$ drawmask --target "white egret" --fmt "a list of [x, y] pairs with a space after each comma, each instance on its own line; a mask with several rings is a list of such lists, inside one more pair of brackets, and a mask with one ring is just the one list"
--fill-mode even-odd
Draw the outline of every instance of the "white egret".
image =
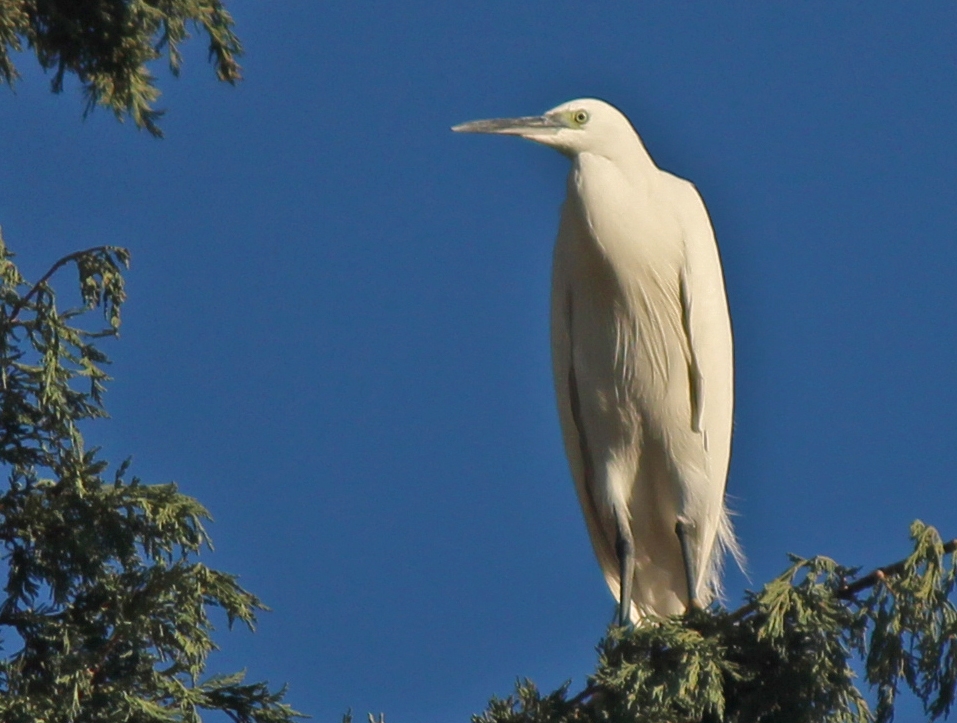
[[555, 148], [572, 160], [554, 253], [551, 314], [553, 367], [564, 443], [593, 547], [608, 585], [618, 601], [618, 624], [684, 612], [689, 605], [708, 604], [720, 591], [721, 562], [727, 550], [741, 560], [724, 501], [732, 428], [733, 386], [732, 335], [719, 256], [709, 216], [693, 184], [657, 168], [627, 118], [613, 106], [596, 99], [578, 99], [561, 105], [540, 116], [475, 121], [455, 126], [453, 131], [515, 135]]

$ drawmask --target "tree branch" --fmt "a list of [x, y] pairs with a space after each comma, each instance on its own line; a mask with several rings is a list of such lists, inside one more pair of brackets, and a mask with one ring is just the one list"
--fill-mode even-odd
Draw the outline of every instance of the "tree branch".
[[[897, 575], [903, 572], [907, 559], [905, 558], [894, 563], [877, 568], [863, 577], [838, 589], [835, 593], [836, 597], [843, 600], [851, 600], [860, 592], [873, 586], [887, 577]], [[730, 614], [732, 622], [738, 622], [757, 610], [757, 605], [753, 602], [745, 605]], [[943, 554], [950, 554], [957, 551], [957, 538], [943, 544]]]
[[[875, 585], [886, 577], [897, 575], [903, 572], [906, 563], [905, 559], [892, 564], [875, 569], [870, 573], [850, 584], [843, 587], [836, 592], [836, 596], [840, 599], [847, 600], [851, 599], [858, 593]], [[957, 538], [943, 544], [943, 554], [950, 554], [957, 551]]]
[[20, 312], [38, 291], [42, 285], [46, 284], [59, 269], [71, 262], [75, 262], [86, 255], [98, 252], [109, 252], [112, 247], [106, 246], [99, 246], [72, 253], [58, 260], [51, 267], [16, 304], [8, 320], [9, 323], [16, 321]]

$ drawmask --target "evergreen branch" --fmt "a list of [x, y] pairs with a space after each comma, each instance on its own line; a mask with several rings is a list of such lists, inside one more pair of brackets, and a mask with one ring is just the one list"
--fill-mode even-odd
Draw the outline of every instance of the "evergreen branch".
[[[837, 590], [835, 594], [840, 600], [851, 600], [859, 593], [883, 581], [888, 577], [896, 576], [904, 573], [907, 558], [888, 565], [877, 568], [863, 577]], [[957, 537], [943, 545], [943, 554], [951, 554], [957, 551]]]
[[581, 705], [583, 703], [597, 692], [598, 692], [599, 688], [594, 682], [589, 682], [584, 689], [568, 701], [570, 705], [575, 706]]
[[[943, 559], [957, 551], [957, 538], [943, 544], [934, 529], [916, 521], [910, 531], [916, 549], [907, 559], [879, 567], [855, 581], [845, 582], [852, 572], [825, 558], [799, 559], [744, 606], [730, 613], [722, 610], [694, 611], [631, 629], [612, 626], [599, 648], [600, 666], [581, 691], [566, 700], [563, 689], [542, 697], [528, 681], [519, 684], [514, 697], [492, 701], [484, 715], [472, 718], [475, 723], [575, 723], [631, 717], [647, 721], [725, 720], [737, 723], [765, 719], [759, 711], [789, 711], [786, 721], [890, 722], [898, 686], [905, 683], [922, 701], [931, 721], [948, 713], [957, 688], [957, 610], [949, 600], [957, 584], [957, 571]], [[855, 675], [847, 661], [852, 654], [866, 661], [866, 679], [878, 692], [878, 704], [873, 716], [853, 682]], [[857, 595], [881, 582], [888, 590], [861, 602]]]
[[52, 70], [51, 91], [62, 93], [66, 76], [73, 75], [80, 81], [86, 101], [84, 116], [97, 106], [109, 108], [121, 122], [127, 116], [155, 137], [162, 137], [157, 122], [164, 112], [153, 108], [161, 93], [148, 66], [167, 52], [171, 74], [178, 76], [182, 58], [179, 45], [189, 38], [188, 25], [202, 31], [208, 39], [209, 59], [219, 80], [233, 85], [242, 78], [238, 58], [243, 52], [242, 43], [233, 31], [234, 21], [221, 0], [101, 0], [97, 2], [78, 2], [74, 0], [0, 0], [0, 83], [12, 84], [19, 75], [9, 52], [31, 48], [44, 71]]
[[20, 312], [30, 301], [43, 285], [45, 285], [56, 272], [68, 263], [77, 261], [86, 254], [93, 252], [104, 250], [109, 247], [102, 246], [72, 253], [58, 260], [51, 267], [14, 306], [8, 320], [11, 324], [16, 321]]
[[[906, 558], [894, 563], [879, 567], [852, 583], [844, 585], [835, 591], [835, 597], [842, 600], [851, 600], [859, 593], [873, 586], [889, 577], [899, 575], [904, 571], [907, 560]], [[730, 614], [731, 622], [739, 622], [758, 610], [758, 601], [754, 600], [742, 606]], [[949, 554], [957, 552], [957, 537], [943, 545], [943, 554]]]
[[116, 246], [97, 246], [69, 254], [56, 261], [50, 268], [14, 306], [8, 319], [9, 325], [17, 320], [20, 312], [52, 277], [56, 272], [69, 263], [80, 263], [84, 258], [94, 255], [108, 255], [119, 250]]
[[[238, 584], [236, 576], [210, 568], [194, 559], [211, 544], [203, 523], [211, 517], [205, 508], [171, 483], [147, 485], [135, 478], [125, 481], [129, 458], [106, 480], [108, 465], [97, 448], [85, 449], [79, 421], [105, 415], [102, 401], [105, 355], [95, 346], [98, 336], [75, 324], [74, 319], [100, 307], [114, 334], [125, 295], [122, 270], [129, 263], [126, 250], [105, 245], [70, 254], [55, 262], [33, 287], [23, 280], [0, 238], [0, 389], [0, 465], [8, 475], [8, 487], [0, 495], [0, 642], [19, 647], [0, 655], [0, 721], [63, 723], [78, 721], [199, 721], [198, 710], [220, 711], [239, 723], [290, 723], [300, 715], [284, 701], [285, 689], [272, 690], [263, 682], [243, 684], [239, 675], [198, 683], [216, 646], [210, 612], [222, 609], [230, 625], [238, 620], [251, 628], [265, 604]], [[77, 267], [82, 307], [58, 312], [52, 278], [69, 263]], [[90, 381], [88, 392], [70, 386], [82, 378]]]

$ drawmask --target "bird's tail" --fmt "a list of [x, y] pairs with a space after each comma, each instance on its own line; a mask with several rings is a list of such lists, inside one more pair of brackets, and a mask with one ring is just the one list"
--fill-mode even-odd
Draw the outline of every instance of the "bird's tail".
[[724, 601], [724, 591], [722, 583], [722, 573], [726, 557], [729, 553], [741, 571], [746, 574], [746, 559], [734, 532], [730, 517], [734, 514], [730, 511], [723, 505], [718, 523], [714, 546], [708, 562], [708, 567], [705, 579], [705, 585], [711, 592], [715, 599]]

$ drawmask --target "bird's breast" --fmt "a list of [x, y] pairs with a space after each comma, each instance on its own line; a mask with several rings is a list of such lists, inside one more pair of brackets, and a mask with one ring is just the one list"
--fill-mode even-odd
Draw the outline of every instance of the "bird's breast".
[[661, 187], [660, 171], [654, 168], [635, 168], [595, 154], [583, 154], [576, 158], [569, 177], [568, 198], [575, 203], [594, 241], [624, 282], [638, 279], [643, 273], [676, 275], [683, 259], [683, 234], [674, 209]]
[[595, 406], [613, 410], [627, 421], [662, 410], [662, 402], [672, 398], [680, 406], [686, 398], [688, 346], [682, 324], [680, 293], [680, 271], [683, 258], [681, 230], [666, 204], [656, 202], [655, 185], [648, 179], [636, 179], [607, 159], [595, 157], [580, 160], [573, 166], [558, 244], [566, 244], [568, 285], [573, 297], [573, 354], [577, 372], [588, 379]]

